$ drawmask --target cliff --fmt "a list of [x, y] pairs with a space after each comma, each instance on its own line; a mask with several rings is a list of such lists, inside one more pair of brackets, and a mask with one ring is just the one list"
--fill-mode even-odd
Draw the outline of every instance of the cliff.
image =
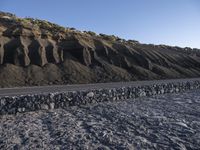
[[62, 84], [85, 83], [107, 82], [144, 80], [178, 78], [183, 78], [200, 77], [200, 51], [197, 49], [174, 47], [163, 45], [142, 44], [137, 41], [120, 39], [119, 37], [102, 34], [98, 35], [91, 31], [85, 32], [78, 31], [73, 28], [65, 28], [47, 21], [29, 18], [19, 18], [12, 14], [0, 12], [0, 87], [26, 86], [39, 85]]

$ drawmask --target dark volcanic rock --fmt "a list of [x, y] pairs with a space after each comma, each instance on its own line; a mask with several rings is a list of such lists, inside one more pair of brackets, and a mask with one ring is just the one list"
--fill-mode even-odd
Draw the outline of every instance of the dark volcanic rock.
[[0, 115], [10, 114], [14, 114], [24, 112], [34, 111], [42, 109], [47, 110], [47, 109], [62, 108], [66, 108], [69, 106], [78, 106], [87, 104], [92, 103], [98, 103], [102, 102], [124, 100], [147, 96], [152, 96], [161, 94], [172, 93], [184, 92], [188, 90], [200, 89], [200, 81], [196, 80], [198, 81], [182, 82], [165, 83], [161, 84], [143, 85], [135, 87], [133, 86], [129, 86], [117, 88], [105, 89], [96, 89], [76, 91], [61, 92], [51, 93], [40, 93], [33, 95], [10, 96], [0, 97]]
[[[27, 18], [23, 19], [18, 18], [14, 15], [4, 13], [0, 13], [0, 80], [0, 87], [24, 86], [37, 85], [57, 84], [76, 83], [106, 82], [119, 81], [144, 80], [156, 79], [177, 78], [196, 77], [200, 76], [200, 51], [197, 49], [173, 47], [162, 45], [142, 44], [136, 41], [132, 40], [127, 41], [114, 36], [110, 36], [102, 34], [98, 35], [94, 34], [91, 32], [81, 32], [73, 29], [65, 28], [49, 22], [40, 20]], [[20, 82], [18, 79], [24, 79], [24, 82]]]

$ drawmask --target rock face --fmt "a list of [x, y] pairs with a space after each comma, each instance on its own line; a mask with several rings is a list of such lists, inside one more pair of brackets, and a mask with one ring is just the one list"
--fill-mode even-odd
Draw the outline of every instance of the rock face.
[[173, 47], [161, 45], [142, 44], [136, 41], [132, 40], [127, 41], [114, 36], [110, 36], [102, 34], [98, 35], [92, 32], [82, 32], [67, 28], [64, 28], [46, 21], [36, 20], [28, 18], [24, 19], [17, 18], [13, 15], [5, 13], [0, 13], [0, 87], [24, 86], [37, 85], [76, 83], [109, 82], [120, 81], [143, 80], [158, 79], [196, 77], [200, 77], [200, 51], [197, 49]]

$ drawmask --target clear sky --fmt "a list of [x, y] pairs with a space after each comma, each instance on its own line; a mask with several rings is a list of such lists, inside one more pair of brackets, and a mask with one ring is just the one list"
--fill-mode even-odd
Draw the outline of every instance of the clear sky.
[[0, 0], [0, 10], [13, 13], [20, 17], [30, 17], [44, 19], [66, 27], [73, 27], [79, 30], [93, 31], [97, 33], [113, 34], [126, 39], [132, 39], [137, 40], [143, 43], [162, 44], [175, 45], [183, 47], [189, 46], [195, 48], [200, 48], [200, 0]]

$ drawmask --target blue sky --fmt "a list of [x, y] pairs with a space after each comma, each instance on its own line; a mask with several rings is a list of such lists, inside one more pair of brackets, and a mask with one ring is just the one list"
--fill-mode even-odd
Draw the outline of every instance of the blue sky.
[[98, 33], [113, 34], [126, 39], [132, 39], [140, 41], [142, 43], [175, 45], [183, 47], [187, 46], [192, 47], [200, 48], [200, 0], [0, 0], [0, 10], [13, 13], [20, 17], [30, 17], [48, 20], [66, 27], [74, 27], [79, 30], [93, 31]]

